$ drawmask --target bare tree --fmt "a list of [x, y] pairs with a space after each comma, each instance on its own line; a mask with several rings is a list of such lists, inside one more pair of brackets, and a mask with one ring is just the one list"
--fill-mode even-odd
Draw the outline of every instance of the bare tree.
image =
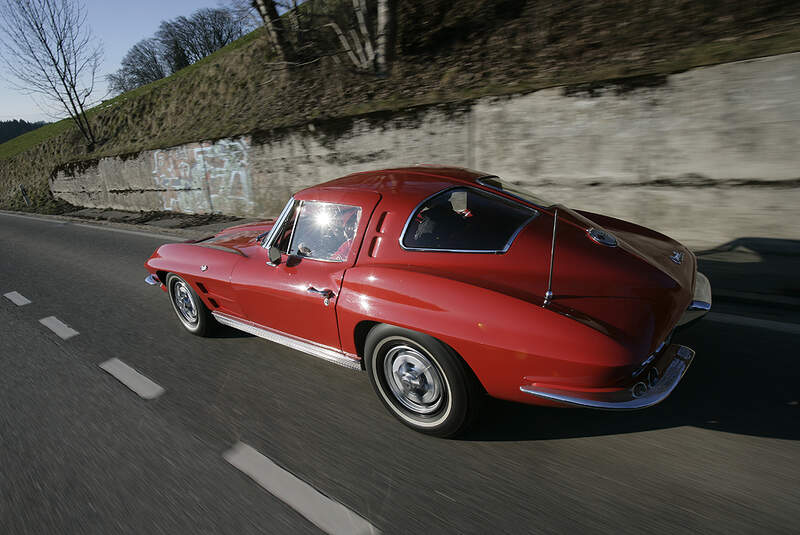
[[159, 42], [152, 37], [141, 41], [132, 47], [126, 54], [121, 63], [121, 69], [114, 73], [107, 76], [110, 90], [115, 93], [122, 93], [163, 78], [168, 74], [167, 67], [162, 60]]
[[[251, 5], [260, 15], [269, 39], [273, 44], [277, 61], [291, 65], [308, 64], [328, 55], [339, 46], [358, 70], [385, 74], [387, 67], [387, 36], [390, 13], [388, 0], [377, 0], [369, 7], [367, 0], [310, 3], [298, 9], [300, 2], [296, 0], [250, 0]], [[243, 9], [244, 0], [228, 0]], [[368, 23], [371, 14], [377, 22], [373, 28]], [[328, 32], [325, 28], [331, 28], [332, 33]], [[334, 59], [339, 62], [335, 54]]]
[[382, 75], [386, 74], [387, 68], [387, 27], [389, 20], [389, 11], [388, 0], [377, 0], [377, 16], [376, 39], [376, 69], [378, 73]]
[[96, 143], [96, 137], [86, 113], [95, 84], [97, 71], [102, 59], [102, 48], [93, 36], [86, 22], [86, 9], [79, 0], [0, 0], [0, 42], [3, 46], [0, 54], [9, 71], [16, 79], [18, 88], [27, 92], [41, 94], [65, 110], [89, 145], [89, 150], [93, 150]]
[[161, 58], [169, 67], [171, 72], [175, 72], [180, 69], [198, 61], [217, 50], [243, 36], [247, 30], [247, 26], [227, 9], [223, 8], [205, 8], [196, 11], [189, 17], [180, 16], [170, 21], [162, 21], [156, 36], [161, 48]]
[[192, 63], [189, 59], [188, 53], [185, 46], [188, 39], [186, 27], [188, 26], [188, 19], [185, 17], [180, 17], [171, 21], [162, 21], [156, 34], [156, 39], [160, 45], [161, 56], [167, 65], [171, 73], [175, 72], [186, 67]]
[[387, 27], [389, 15], [388, 0], [376, 0], [377, 22], [374, 34], [369, 29], [366, 21], [367, 15], [367, 0], [352, 0], [353, 10], [357, 23], [349, 31], [349, 38], [335, 21], [329, 22], [326, 26], [332, 28], [339, 40], [344, 50], [356, 68], [366, 71], [371, 70], [379, 74], [386, 74], [386, 55]]
[[283, 23], [278, 14], [278, 3], [273, 0], [252, 0], [252, 4], [259, 14], [263, 22], [269, 38], [273, 44], [278, 61], [291, 61], [294, 56], [292, 48], [285, 31]]
[[119, 70], [107, 76], [111, 92], [122, 93], [158, 80], [194, 63], [241, 37], [248, 31], [249, 26], [237, 15], [228, 8], [206, 8], [195, 11], [190, 17], [179, 16], [175, 19], [161, 22], [155, 37], [142, 40], [131, 48], [123, 59]]
[[262, 20], [258, 12], [253, 5], [252, 0], [229, 0], [225, 1], [219, 0], [220, 7], [228, 10], [233, 18], [241, 23], [247, 32], [254, 30], [261, 25]]
[[197, 61], [243, 36], [246, 32], [245, 26], [243, 22], [226, 9], [203, 8], [194, 12], [188, 20], [188, 37], [186, 45], [189, 52], [190, 60]]
[[129, 72], [124, 69], [121, 69], [113, 73], [108, 74], [106, 77], [109, 89], [109, 93], [113, 95], [117, 95], [134, 89], [138, 86]]

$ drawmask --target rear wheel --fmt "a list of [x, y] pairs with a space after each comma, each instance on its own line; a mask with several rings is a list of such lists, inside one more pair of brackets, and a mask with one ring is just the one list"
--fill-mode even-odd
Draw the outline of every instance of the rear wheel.
[[437, 339], [420, 333], [384, 324], [374, 327], [368, 335], [365, 344], [365, 363], [371, 384], [386, 407], [404, 424], [418, 431], [432, 435], [445, 437], [455, 435], [465, 430], [472, 422], [477, 414], [481, 397], [480, 388], [476, 380], [463, 362], [453, 350]]
[[184, 327], [193, 334], [200, 336], [204, 336], [210, 332], [214, 324], [213, 317], [208, 309], [186, 281], [176, 274], [169, 274], [166, 281], [172, 305], [175, 312]]

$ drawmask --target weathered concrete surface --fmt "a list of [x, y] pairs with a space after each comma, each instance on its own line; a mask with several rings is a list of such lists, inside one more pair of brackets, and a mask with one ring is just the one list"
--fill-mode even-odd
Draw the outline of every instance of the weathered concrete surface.
[[60, 172], [51, 187], [56, 196], [80, 206], [112, 208], [128, 210], [165, 210], [188, 213], [206, 213], [217, 212], [236, 215], [254, 213], [253, 192], [248, 167], [249, 135], [240, 138], [188, 144], [163, 150], [145, 151], [134, 157], [104, 158], [85, 171], [71, 175]]
[[632, 89], [619, 85], [583, 91], [554, 88], [503, 101], [482, 101], [474, 108], [477, 166], [493, 165], [494, 171], [514, 179], [539, 181], [594, 180], [605, 182], [647, 181], [659, 178], [698, 176], [720, 179], [795, 179], [800, 177], [800, 138], [797, 134], [800, 123], [800, 57], [799, 53], [696, 69], [667, 77], [663, 86]]
[[292, 191], [355, 171], [425, 163], [465, 166], [491, 172], [576, 208], [598, 211], [653, 227], [695, 247], [709, 246], [747, 236], [796, 238], [800, 233], [800, 57], [798, 53], [695, 69], [636, 87], [629, 83], [581, 88], [555, 88], [504, 98], [488, 98], [457, 106], [439, 106], [405, 111], [390, 117], [365, 117], [345, 123], [312, 124], [275, 134], [190, 144], [161, 151], [148, 151], [130, 159], [109, 158], [77, 176], [59, 175], [51, 186], [55, 195], [75, 204], [137, 210], [168, 210], [203, 213], [214, 211], [252, 217], [276, 214]]

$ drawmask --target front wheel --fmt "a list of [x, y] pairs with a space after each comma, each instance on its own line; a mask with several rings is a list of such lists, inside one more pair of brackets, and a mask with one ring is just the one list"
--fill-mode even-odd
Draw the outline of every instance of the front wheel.
[[185, 280], [179, 276], [172, 273], [168, 275], [166, 282], [170, 297], [173, 309], [184, 327], [191, 333], [200, 336], [204, 336], [209, 334], [214, 324], [214, 321], [209, 310]]
[[472, 422], [478, 411], [481, 395], [480, 388], [471, 372], [451, 348], [433, 337], [405, 329], [383, 324], [373, 328], [368, 335], [365, 344], [365, 364], [371, 384], [385, 406], [404, 424], [418, 431], [435, 436], [446, 437], [455, 435], [466, 429]]

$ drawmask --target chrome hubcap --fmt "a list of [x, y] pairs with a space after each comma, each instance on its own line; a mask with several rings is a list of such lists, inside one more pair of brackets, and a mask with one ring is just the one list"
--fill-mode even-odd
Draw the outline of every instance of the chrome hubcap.
[[428, 414], [437, 410], [442, 404], [444, 391], [442, 378], [436, 366], [424, 355], [414, 348], [404, 345], [394, 347], [389, 350], [384, 361], [384, 374], [389, 387], [395, 397], [403, 406], [412, 411], [421, 414]]
[[174, 286], [173, 297], [177, 309], [184, 320], [192, 325], [197, 322], [197, 309], [191, 291], [185, 283], [181, 281], [177, 281]]

